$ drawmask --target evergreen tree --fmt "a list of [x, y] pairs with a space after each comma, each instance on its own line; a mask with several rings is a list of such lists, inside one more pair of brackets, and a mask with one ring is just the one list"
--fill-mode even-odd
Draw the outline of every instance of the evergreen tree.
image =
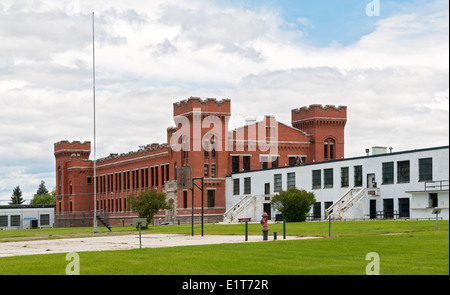
[[36, 195], [43, 195], [48, 193], [48, 191], [45, 185], [45, 183], [42, 179], [41, 182], [37, 191]]
[[22, 192], [20, 188], [20, 186], [16, 186], [13, 191], [12, 197], [11, 198], [11, 202], [8, 203], [11, 205], [19, 205], [25, 202], [25, 201], [22, 197]]
[[51, 204], [55, 204], [56, 200], [56, 188], [54, 188], [50, 193], [40, 194], [35, 194], [30, 202], [31, 205], [38, 205]]

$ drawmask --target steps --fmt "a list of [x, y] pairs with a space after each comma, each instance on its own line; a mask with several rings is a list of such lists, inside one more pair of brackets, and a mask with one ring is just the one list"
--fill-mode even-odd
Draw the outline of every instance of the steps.
[[113, 231], [111, 229], [111, 226], [102, 218], [98, 216], [96, 216], [99, 221], [107, 228], [108, 228], [109, 231]]
[[366, 188], [351, 188], [326, 210], [326, 220], [329, 216], [334, 219], [343, 219], [345, 212], [358, 203], [362, 199], [366, 196]]

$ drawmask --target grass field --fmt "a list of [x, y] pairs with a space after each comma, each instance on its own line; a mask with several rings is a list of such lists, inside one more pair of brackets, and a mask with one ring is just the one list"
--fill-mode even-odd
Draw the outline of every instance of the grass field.
[[[449, 221], [440, 221], [438, 232], [435, 228], [435, 221], [342, 221], [332, 223], [332, 238], [290, 241], [276, 241], [256, 243], [174, 247], [170, 248], [139, 249], [118, 251], [80, 252], [80, 274], [164, 274], [191, 275], [214, 274], [277, 274], [351, 274], [364, 275], [366, 266], [370, 261], [365, 260], [367, 252], [377, 252], [380, 258], [380, 275], [399, 274], [449, 274]], [[66, 265], [65, 254], [47, 254], [45, 255], [21, 256], [0, 258], [0, 274], [65, 274]], [[328, 222], [309, 222], [307, 223], [287, 223], [287, 235], [328, 237]], [[92, 229], [62, 229], [9, 232], [16, 237], [52, 235], [51, 238], [61, 235], [67, 236], [91, 233]], [[236, 234], [243, 235], [244, 225], [220, 225], [210, 224], [205, 226], [205, 234]], [[145, 232], [190, 234], [191, 226], [160, 226], [150, 228]], [[279, 238], [282, 238], [282, 224], [270, 224], [269, 228], [270, 232], [277, 231]], [[249, 234], [261, 234], [261, 226], [257, 224], [249, 224]], [[7, 239], [9, 234], [0, 231], [0, 239]], [[135, 233], [135, 229], [128, 227], [119, 230]], [[195, 226], [195, 233], [200, 235], [200, 226]], [[119, 228], [112, 229], [118, 232]]]

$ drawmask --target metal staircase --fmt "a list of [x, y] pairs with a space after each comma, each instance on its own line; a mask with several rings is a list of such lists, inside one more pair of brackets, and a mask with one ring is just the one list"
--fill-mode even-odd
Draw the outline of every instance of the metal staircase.
[[108, 228], [109, 231], [112, 231], [111, 226], [102, 218], [98, 216], [96, 216], [99, 221], [107, 228]]
[[243, 212], [249, 205], [253, 205], [253, 204], [255, 200], [256, 196], [252, 196], [246, 195], [248, 196], [245, 196], [236, 203], [229, 209], [224, 213], [224, 223], [231, 223], [235, 221], [239, 218], [239, 214]]
[[343, 218], [346, 212], [360, 201], [366, 196], [366, 188], [351, 188], [326, 210], [326, 219], [330, 217], [330, 218], [339, 220]]

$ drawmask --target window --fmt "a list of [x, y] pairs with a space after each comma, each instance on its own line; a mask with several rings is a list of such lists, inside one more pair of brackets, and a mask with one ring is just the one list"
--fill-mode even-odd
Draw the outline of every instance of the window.
[[316, 219], [320, 219], [321, 217], [321, 202], [316, 202], [315, 204], [314, 202], [313, 209], [313, 218]]
[[183, 208], [187, 208], [187, 197], [188, 199], [187, 194], [188, 193], [185, 189], [185, 191], [183, 191]]
[[291, 172], [293, 173], [287, 173], [287, 189], [292, 188], [290, 187], [295, 187], [295, 172]]
[[324, 204], [324, 209], [325, 211], [334, 203], [330, 201], [329, 201], [325, 201]]
[[204, 156], [205, 160], [207, 158], [209, 158], [209, 151], [210, 149], [209, 144], [209, 140], [204, 140]]
[[362, 178], [363, 180], [362, 173], [362, 166], [354, 166], [354, 185], [355, 187], [362, 186]]
[[207, 207], [215, 207], [215, 190], [207, 190]]
[[410, 164], [409, 160], [407, 161], [401, 161], [397, 162], [397, 183], [409, 183], [410, 179]]
[[392, 162], [385, 162], [387, 163], [382, 163], [382, 184], [393, 184], [394, 182], [394, 163]]
[[349, 167], [341, 167], [341, 187], [349, 187]]
[[312, 188], [315, 189], [320, 189], [321, 187], [321, 170], [313, 170], [312, 173]]
[[425, 158], [423, 159], [419, 159], [419, 181], [430, 181], [433, 179], [432, 172], [432, 158]]
[[260, 156], [261, 165], [261, 169], [267, 169], [268, 167], [268, 156]]
[[324, 160], [330, 160], [334, 159], [335, 155], [334, 147], [335, 141], [331, 138], [327, 138], [324, 142]]
[[[148, 180], [149, 176], [149, 169], [147, 168], [145, 168], [145, 177], [144, 181], [145, 183], [145, 187], [148, 188], [148, 184], [149, 184]], [[121, 189], [121, 180], [120, 176], [122, 175], [118, 174], [119, 178], [119, 192]]]
[[410, 213], [410, 202], [409, 198], [400, 198], [398, 199], [399, 211], [399, 217], [402, 218], [409, 218], [410, 216], [409, 211]]
[[278, 156], [274, 156], [270, 157], [272, 158], [272, 168], [274, 168], [278, 167]]
[[216, 157], [216, 145], [217, 145], [216, 141], [216, 137], [214, 136], [212, 136], [211, 141], [212, 148], [211, 149], [211, 156], [214, 160]]
[[244, 194], [251, 194], [251, 179], [250, 177], [246, 177], [245, 179], [244, 177]]
[[[155, 185], [154, 179], [155, 167], [151, 167], [150, 170], [151, 187], [154, 187]], [[129, 182], [129, 179], [128, 180]], [[129, 187], [129, 184], [128, 185]]]
[[[145, 172], [145, 168], [142, 168], [140, 174], [141, 172], [141, 187], [142, 189], [146, 187], [145, 185], [145, 181], [146, 177], [147, 176]], [[163, 179], [163, 184], [164, 182], [164, 173], [162, 173]], [[116, 179], [116, 188], [117, 186], [117, 177]], [[162, 170], [164, 166], [161, 166]]]
[[295, 166], [296, 164], [296, 157], [290, 156], [289, 158], [288, 156], [289, 166]]
[[204, 177], [209, 177], [209, 164], [204, 164]]
[[8, 216], [4, 215], [2, 216], [0, 216], [0, 227], [7, 227], [8, 225]]
[[243, 159], [243, 170], [245, 171], [249, 171], [250, 169], [250, 156], [244, 156]]
[[304, 164], [306, 161], [306, 157], [304, 156], [289, 156], [288, 158], [289, 162], [289, 166], [296, 166]]
[[[122, 189], [122, 183], [121, 179], [122, 173], [118, 172], [120, 173], [116, 173], [116, 190], [120, 192]], [[148, 174], [148, 170], [147, 168], [147, 172]]]
[[188, 136], [184, 135], [183, 134], [182, 141], [182, 162], [185, 166], [188, 162], [188, 153], [190, 149], [189, 138]]
[[232, 156], [232, 173], [236, 173], [239, 172], [239, 156]]
[[11, 227], [14, 226], [20, 226], [20, 215], [11, 215], [10, 218], [10, 223]]
[[[126, 179], [126, 189], [129, 190], [130, 190], [130, 171], [127, 171], [125, 175]], [[152, 178], [152, 186], [154, 185], [153, 180]], [[152, 174], [153, 172], [153, 167], [152, 169]]]
[[169, 180], [169, 165], [170, 164], [166, 165], [166, 171], [165, 169], [166, 173], [166, 180]]
[[216, 164], [211, 164], [211, 177], [214, 178], [216, 177]]
[[278, 192], [278, 191], [282, 190], [282, 175], [280, 174], [275, 174], [274, 177], [274, 192]]
[[331, 168], [329, 169], [324, 169], [324, 188], [332, 188], [333, 186], [333, 169]]
[[50, 225], [50, 215], [48, 214], [40, 214], [40, 225], [42, 226], [46, 225], [46, 226]]
[[240, 189], [239, 184], [240, 186], [240, 180], [238, 179], [233, 179], [233, 195], [239, 195], [240, 193]]
[[429, 196], [429, 203], [428, 207], [429, 207], [433, 208], [438, 207], [438, 194], [436, 193], [430, 193]]
[[266, 126], [266, 137], [267, 139], [274, 138], [275, 136], [275, 126]]

